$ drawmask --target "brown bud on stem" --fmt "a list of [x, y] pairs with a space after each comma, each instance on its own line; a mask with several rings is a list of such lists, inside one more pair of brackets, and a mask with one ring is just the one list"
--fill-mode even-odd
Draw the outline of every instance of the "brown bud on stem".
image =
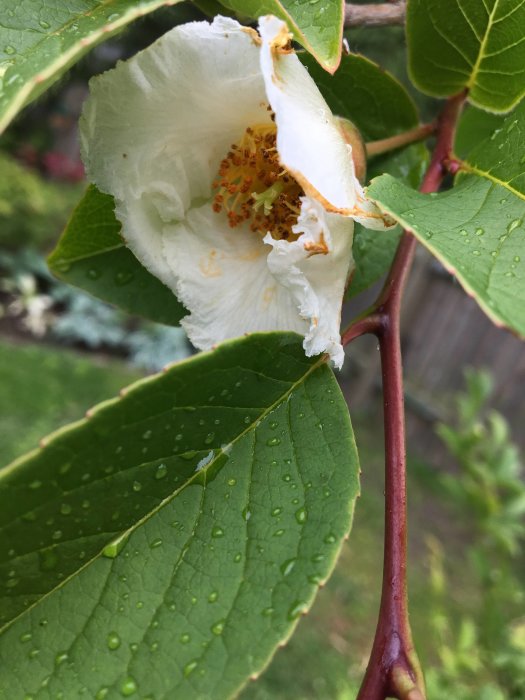
[[356, 126], [348, 119], [340, 117], [336, 117], [340, 129], [344, 139], [352, 148], [352, 155], [354, 163], [356, 176], [360, 183], [364, 184], [366, 176], [366, 150], [364, 142], [360, 133]]

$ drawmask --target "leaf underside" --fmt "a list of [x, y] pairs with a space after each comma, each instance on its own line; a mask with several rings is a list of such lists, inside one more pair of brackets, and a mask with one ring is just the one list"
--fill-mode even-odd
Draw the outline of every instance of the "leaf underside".
[[407, 14], [407, 31], [409, 70], [413, 81], [417, 87], [427, 94], [443, 97], [457, 93], [468, 87], [468, 99], [475, 105], [496, 112], [506, 112], [518, 103], [525, 92], [525, 4], [519, 0], [409, 0]]
[[300, 615], [308, 610], [319, 586], [328, 576], [350, 525], [358, 486], [358, 462], [348, 412], [331, 370], [320, 358], [306, 359], [298, 335], [257, 333], [175, 366], [164, 374], [132, 386], [122, 398], [97, 407], [88, 419], [47, 438], [44, 447], [4, 470], [0, 483], [0, 546], [3, 587], [2, 614], [5, 626], [0, 637], [3, 694], [11, 699], [57, 697], [115, 697], [136, 693], [141, 697], [227, 698], [265, 666], [278, 645], [289, 637]]
[[94, 185], [90, 185], [74, 211], [55, 249], [48, 259], [48, 264], [53, 274], [63, 281], [78, 287], [128, 312], [142, 316], [159, 323], [176, 326], [188, 312], [169, 288], [147, 271], [127, 247], [120, 235], [121, 225], [114, 215], [114, 200], [112, 196], [100, 192]]

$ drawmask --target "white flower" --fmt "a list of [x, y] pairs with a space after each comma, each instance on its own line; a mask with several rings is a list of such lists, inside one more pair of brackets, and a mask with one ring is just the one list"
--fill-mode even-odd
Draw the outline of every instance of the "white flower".
[[252, 331], [293, 330], [305, 336], [304, 345], [307, 356], [327, 352], [338, 368], [345, 358], [340, 340], [340, 314], [343, 294], [352, 264], [353, 218], [375, 228], [384, 228], [385, 222], [365, 196], [356, 176], [350, 146], [312, 79], [290, 47], [290, 37], [285, 24], [270, 15], [260, 19], [260, 35], [230, 19], [219, 17], [211, 24], [200, 22], [178, 26], [134, 58], [93, 80], [81, 124], [82, 150], [88, 176], [102, 191], [113, 194], [125, 241], [140, 261], [178, 296], [190, 313], [182, 323], [194, 345], [205, 350], [220, 341]]

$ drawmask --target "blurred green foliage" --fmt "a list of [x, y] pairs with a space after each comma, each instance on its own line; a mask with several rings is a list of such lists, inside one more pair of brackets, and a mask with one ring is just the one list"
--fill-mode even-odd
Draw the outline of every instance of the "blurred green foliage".
[[80, 197], [83, 186], [46, 181], [35, 171], [29, 170], [7, 155], [0, 151], [0, 247], [14, 249], [29, 244], [45, 249], [53, 244], [66, 222], [71, 210]]

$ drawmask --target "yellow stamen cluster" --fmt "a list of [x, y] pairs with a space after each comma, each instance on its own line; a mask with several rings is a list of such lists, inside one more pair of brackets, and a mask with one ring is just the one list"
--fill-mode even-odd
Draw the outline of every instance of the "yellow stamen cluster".
[[213, 210], [218, 213], [225, 212], [230, 226], [234, 228], [246, 222], [252, 231], [264, 235], [269, 231], [274, 239], [295, 240], [299, 237], [292, 232], [292, 227], [297, 221], [301, 206], [300, 198], [304, 193], [299, 184], [280, 164], [276, 145], [276, 129], [275, 124], [247, 127], [239, 143], [232, 145], [230, 151], [221, 162], [217, 179], [213, 184], [215, 192], [213, 200]]

